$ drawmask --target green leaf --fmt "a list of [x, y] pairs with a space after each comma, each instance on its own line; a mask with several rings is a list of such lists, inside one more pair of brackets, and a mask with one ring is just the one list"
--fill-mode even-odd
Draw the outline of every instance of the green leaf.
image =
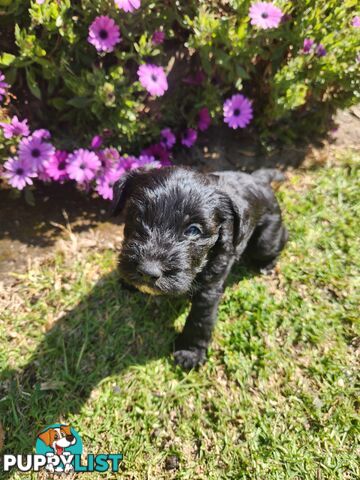
[[28, 69], [26, 71], [27, 86], [28, 84], [29, 89], [34, 96], [40, 100], [41, 100], [42, 96], [41, 95], [41, 91], [35, 78], [35, 76], [32, 70]]
[[242, 66], [238, 65], [235, 66], [235, 67], [237, 75], [242, 79], [246, 80], [250, 78], [249, 74], [246, 71]]
[[35, 206], [35, 198], [33, 193], [31, 189], [29, 188], [25, 188], [24, 192], [25, 202], [31, 206]]
[[20, 42], [22, 38], [21, 37], [21, 32], [20, 28], [18, 24], [15, 25], [15, 30], [14, 30], [16, 42], [19, 43], [19, 40]]
[[35, 54], [40, 57], [42, 57], [46, 55], [46, 50], [45, 50], [38, 45], [36, 45], [35, 48]]
[[14, 67], [12, 67], [6, 70], [6, 81], [11, 85], [15, 83], [18, 71], [18, 69]]
[[69, 100], [66, 102], [67, 104], [75, 107], [80, 109], [85, 108], [91, 103], [91, 99], [90, 99], [86, 97], [73, 97], [73, 98]]
[[240, 91], [241, 89], [242, 91], [243, 86], [243, 82], [241, 78], [238, 78], [235, 83], [235, 85], [236, 89]]
[[0, 55], [0, 66], [2, 67], [6, 67], [10, 65], [14, 62], [16, 58], [15, 55], [5, 52]]
[[66, 105], [66, 103], [64, 99], [60, 97], [56, 97], [48, 101], [48, 104], [54, 106], [57, 110], [61, 110], [60, 111], [64, 109]]

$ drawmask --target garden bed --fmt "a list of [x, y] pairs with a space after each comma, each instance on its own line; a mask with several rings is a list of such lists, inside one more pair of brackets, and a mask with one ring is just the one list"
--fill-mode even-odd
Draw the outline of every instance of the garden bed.
[[[116, 227], [122, 219], [110, 219], [108, 214], [109, 202], [98, 198], [96, 195], [88, 195], [80, 192], [71, 184], [40, 184], [35, 193], [35, 205], [31, 206], [26, 201], [24, 196], [14, 199], [10, 189], [0, 189], [0, 202], [2, 206], [0, 213], [1, 234], [0, 243], [0, 282], [10, 284], [15, 280], [8, 272], [24, 272], [29, 262], [53, 253], [54, 246], [59, 239], [68, 237], [69, 227], [75, 233], [81, 232], [85, 242], [91, 243], [95, 241], [116, 244], [121, 242], [121, 229]], [[337, 114], [336, 121], [338, 128], [328, 140], [311, 145], [291, 146], [267, 155], [258, 153], [256, 142], [247, 136], [225, 129], [213, 129], [201, 138], [200, 144], [189, 152], [183, 151], [176, 159], [177, 164], [187, 165], [206, 171], [237, 169], [252, 171], [258, 168], [275, 166], [285, 170], [291, 171], [297, 168], [306, 168], [322, 166], [330, 158], [335, 158], [337, 153], [345, 149], [360, 149], [360, 123], [359, 106]]]

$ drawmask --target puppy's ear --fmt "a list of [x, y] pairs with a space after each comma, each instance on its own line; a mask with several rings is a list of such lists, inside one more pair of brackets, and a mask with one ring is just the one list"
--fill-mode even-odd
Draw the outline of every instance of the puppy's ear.
[[71, 435], [71, 427], [67, 425], [62, 425], [61, 428], [62, 432], [63, 430], [66, 435]]
[[233, 245], [235, 249], [240, 243], [242, 238], [242, 233], [241, 229], [242, 225], [242, 221], [244, 220], [240, 214], [239, 208], [238, 207], [229, 196], [229, 199], [231, 204], [231, 208], [233, 227]]
[[133, 172], [125, 173], [118, 181], [116, 181], [113, 187], [113, 200], [110, 209], [109, 216], [115, 216], [121, 213], [125, 206], [128, 196], [129, 198], [130, 191], [131, 181], [134, 175]]
[[241, 223], [242, 219], [238, 208], [235, 202], [231, 198], [230, 196], [225, 193], [221, 192], [220, 197], [222, 228], [222, 234], [224, 243], [228, 243], [230, 241], [235, 249], [239, 244], [242, 238], [241, 231]]
[[50, 445], [51, 441], [50, 431], [48, 430], [44, 432], [39, 434], [38, 437], [39, 438], [47, 445]]

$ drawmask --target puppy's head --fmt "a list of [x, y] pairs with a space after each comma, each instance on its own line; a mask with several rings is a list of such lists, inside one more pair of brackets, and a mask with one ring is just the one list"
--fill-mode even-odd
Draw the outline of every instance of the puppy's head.
[[71, 432], [71, 427], [67, 425], [62, 425], [56, 428], [51, 428], [39, 434], [38, 436], [44, 443], [52, 448], [58, 455], [62, 454], [65, 448], [76, 443], [76, 439]]
[[120, 275], [129, 283], [146, 293], [155, 294], [183, 294], [190, 290], [198, 273], [202, 271], [207, 262], [210, 251], [220, 239], [222, 226], [228, 214], [228, 205], [207, 176], [178, 167], [170, 167], [148, 171], [133, 171], [116, 183], [114, 189], [113, 215], [125, 210], [124, 240], [119, 260]]

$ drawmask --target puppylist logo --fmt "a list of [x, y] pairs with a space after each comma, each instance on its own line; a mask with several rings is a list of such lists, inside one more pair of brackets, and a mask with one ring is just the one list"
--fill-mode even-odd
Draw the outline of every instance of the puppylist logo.
[[44, 469], [52, 473], [95, 472], [101, 473], [109, 471], [118, 472], [120, 462], [123, 458], [123, 454], [88, 454], [85, 459], [81, 457], [83, 450], [83, 446], [82, 441], [77, 431], [71, 426], [58, 423], [47, 427], [38, 434], [35, 447], [35, 454], [21, 455], [5, 454], [3, 457], [3, 468], [6, 473], [15, 468], [22, 472], [27, 472], [32, 471], [37, 472]]

